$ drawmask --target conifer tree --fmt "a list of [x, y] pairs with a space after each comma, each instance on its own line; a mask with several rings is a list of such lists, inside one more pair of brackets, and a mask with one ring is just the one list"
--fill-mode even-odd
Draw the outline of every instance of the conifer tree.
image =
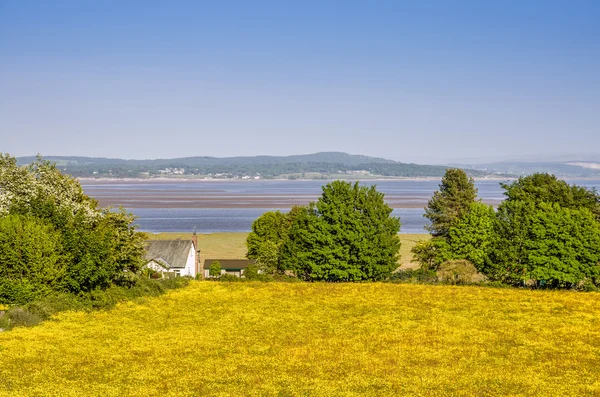
[[473, 178], [469, 178], [463, 169], [449, 168], [446, 172], [439, 186], [439, 190], [434, 192], [433, 196], [429, 201], [424, 216], [431, 221], [431, 225], [425, 227], [435, 237], [447, 237], [449, 231], [452, 226], [456, 225], [460, 218], [467, 214], [472, 203], [476, 201], [477, 193]]

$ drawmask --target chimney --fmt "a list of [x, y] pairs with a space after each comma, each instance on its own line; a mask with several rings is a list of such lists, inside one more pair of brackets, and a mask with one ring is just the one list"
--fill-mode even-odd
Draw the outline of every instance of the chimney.
[[199, 257], [200, 251], [198, 245], [198, 237], [196, 232], [194, 228], [192, 239], [193, 244], [195, 252], [195, 267], [196, 275], [198, 275], [200, 270], [199, 267]]

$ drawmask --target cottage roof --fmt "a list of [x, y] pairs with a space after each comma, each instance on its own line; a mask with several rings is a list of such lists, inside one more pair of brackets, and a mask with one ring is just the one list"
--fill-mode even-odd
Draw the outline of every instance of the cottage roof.
[[179, 239], [175, 240], [149, 240], [146, 244], [146, 251], [145, 260], [149, 261], [154, 260], [159, 262], [163, 265], [166, 265], [170, 268], [185, 268], [190, 249], [193, 243], [191, 240], [186, 240]]
[[247, 268], [250, 264], [254, 264], [256, 260], [244, 259], [205, 259], [204, 264], [204, 269], [209, 269], [213, 262], [217, 261], [221, 264], [221, 269], [228, 270], [239, 269], [243, 269]]

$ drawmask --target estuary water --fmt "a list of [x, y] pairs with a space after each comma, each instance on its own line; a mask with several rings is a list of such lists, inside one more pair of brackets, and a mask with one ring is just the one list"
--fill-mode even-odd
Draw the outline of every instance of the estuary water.
[[[191, 232], [195, 230], [199, 233], [226, 232], [249, 232], [252, 222], [264, 212], [275, 210], [287, 211], [292, 205], [304, 205], [317, 199], [321, 193], [321, 187], [328, 181], [284, 181], [262, 180], [227, 181], [182, 180], [123, 181], [81, 180], [82, 185], [86, 194], [97, 199], [101, 205], [122, 206], [138, 216], [137, 222], [140, 230], [151, 233], [166, 232]], [[427, 221], [423, 216], [423, 208], [439, 185], [440, 180], [382, 180], [360, 183], [369, 186], [375, 184], [378, 190], [384, 193], [386, 201], [393, 209], [392, 215], [400, 218], [402, 224], [401, 233], [423, 233]], [[489, 204], [498, 205], [503, 198], [503, 191], [498, 180], [481, 180], [476, 182], [480, 199]], [[592, 188], [600, 189], [600, 180], [579, 180], [568, 182]]]

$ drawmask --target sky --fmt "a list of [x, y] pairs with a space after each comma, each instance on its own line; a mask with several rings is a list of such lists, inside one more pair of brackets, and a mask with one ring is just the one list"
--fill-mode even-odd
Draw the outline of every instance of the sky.
[[600, 152], [600, 0], [432, 1], [284, 1], [186, 1], [84, 0], [62, 1], [0, 0], [0, 151], [16, 156], [40, 154], [148, 159], [195, 156], [284, 155], [337, 151], [388, 158], [400, 161], [436, 164], [461, 161], [486, 161], [507, 158], [548, 158], [560, 154], [584, 156]]

